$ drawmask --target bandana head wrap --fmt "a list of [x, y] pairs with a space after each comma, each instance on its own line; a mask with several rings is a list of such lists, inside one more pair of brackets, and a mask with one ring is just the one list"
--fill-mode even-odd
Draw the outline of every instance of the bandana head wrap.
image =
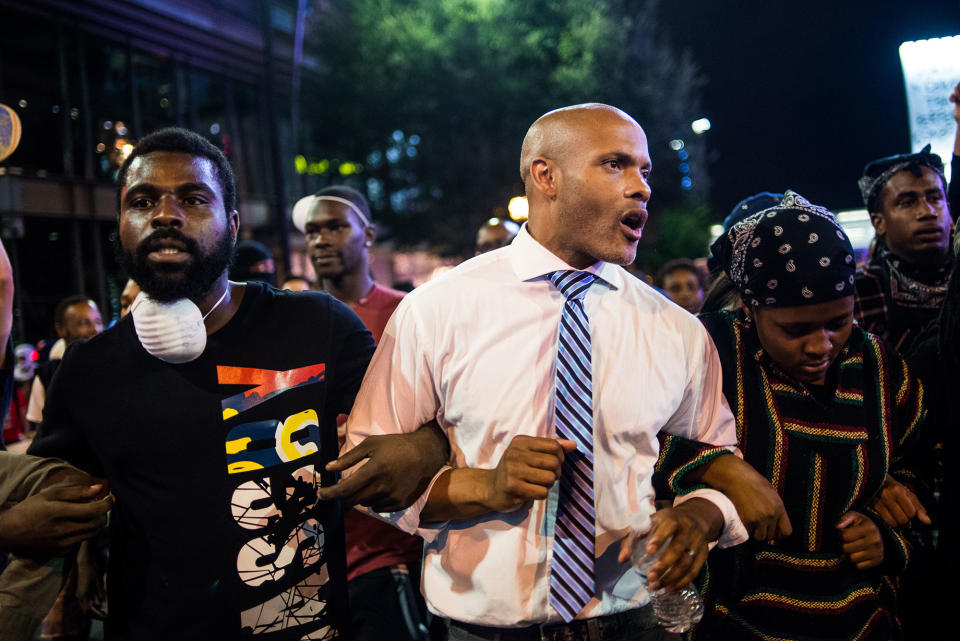
[[749, 305], [767, 307], [793, 307], [825, 302], [854, 295], [855, 262], [851, 244], [833, 214], [825, 208], [814, 205], [795, 192], [787, 191], [779, 204], [748, 217], [735, 225], [716, 240], [711, 249], [732, 282]]
[[943, 184], [946, 185], [942, 160], [937, 154], [931, 153], [931, 145], [927, 144], [919, 153], [893, 155], [869, 162], [864, 169], [863, 176], [859, 179], [858, 184], [864, 204], [869, 212], [876, 212], [880, 211], [878, 200], [884, 186], [894, 175], [904, 170], [919, 172], [921, 167], [928, 167], [939, 175]]
[[723, 228], [725, 232], [742, 220], [758, 212], [775, 206], [779, 204], [785, 195], [781, 193], [761, 192], [748, 197], [738, 203], [727, 217], [723, 220]]

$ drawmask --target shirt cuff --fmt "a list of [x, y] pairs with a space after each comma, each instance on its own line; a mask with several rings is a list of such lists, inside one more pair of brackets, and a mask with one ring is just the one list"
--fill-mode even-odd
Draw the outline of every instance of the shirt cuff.
[[718, 490], [707, 488], [701, 488], [675, 498], [674, 503], [675, 507], [693, 498], [702, 498], [711, 502], [721, 511], [724, 521], [724, 527], [716, 543], [721, 548], [731, 547], [743, 543], [749, 539], [749, 535], [733, 504], [728, 497]]
[[441, 475], [454, 468], [445, 464], [432, 478], [426, 489], [416, 501], [404, 510], [393, 512], [378, 513], [361, 506], [355, 506], [359, 509], [407, 533], [420, 536], [429, 544], [444, 528], [446, 522], [433, 523], [426, 527], [420, 527], [420, 516], [434, 485]]

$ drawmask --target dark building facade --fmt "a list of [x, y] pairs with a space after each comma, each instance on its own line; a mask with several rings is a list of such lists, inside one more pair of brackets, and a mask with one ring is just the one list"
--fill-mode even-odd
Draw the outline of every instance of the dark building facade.
[[311, 61], [295, 54], [298, 1], [290, 0], [187, 1], [183, 0], [33, 0], [29, 2], [0, 0], [0, 101], [17, 111], [23, 125], [19, 148], [0, 165], [0, 228], [18, 280], [14, 339], [34, 341], [52, 333], [52, 307], [64, 296], [84, 291], [100, 304], [105, 322], [117, 315], [117, 300], [125, 279], [112, 256], [117, 214], [115, 178], [117, 168], [138, 138], [163, 126], [184, 126], [202, 134], [224, 151], [236, 170], [243, 233], [274, 246], [280, 266], [289, 254], [286, 215], [304, 185], [296, 185], [290, 91], [298, 74], [310, 71]]

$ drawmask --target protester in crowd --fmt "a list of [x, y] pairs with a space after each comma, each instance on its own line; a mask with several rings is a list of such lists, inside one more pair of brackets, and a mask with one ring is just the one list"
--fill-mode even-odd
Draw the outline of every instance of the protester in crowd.
[[0, 526], [0, 549], [21, 555], [12, 558], [0, 577], [0, 638], [10, 641], [32, 639], [34, 631], [47, 614], [61, 587], [62, 560], [57, 555], [72, 554], [78, 544], [97, 534], [105, 525], [114, 498], [108, 494], [105, 483], [60, 461], [4, 452], [0, 452]]
[[[353, 508], [344, 513], [349, 594], [355, 641], [377, 641], [387, 639], [426, 640], [428, 633], [427, 613], [419, 588], [422, 541]], [[348, 305], [360, 318], [378, 343], [388, 320], [405, 294], [374, 282], [370, 271], [368, 251], [375, 239], [376, 233], [367, 199], [359, 192], [347, 186], [329, 186], [300, 202], [296, 211], [305, 211], [305, 217], [294, 221], [305, 235], [306, 243], [315, 271], [323, 289]]]
[[304, 209], [306, 216], [301, 223], [299, 219], [294, 222], [304, 233], [320, 289], [329, 293], [352, 308], [372, 333], [375, 340], [379, 339], [388, 320], [405, 294], [375, 282], [371, 274], [369, 250], [376, 238], [376, 230], [366, 198], [359, 192], [347, 186], [330, 186], [308, 197], [310, 207]]
[[120, 317], [122, 318], [128, 314], [134, 301], [141, 291], [139, 285], [132, 279], [128, 279], [120, 296]]
[[231, 280], [239, 282], [260, 281], [276, 286], [275, 262], [271, 251], [263, 244], [257, 241], [247, 240], [236, 243], [233, 261], [228, 273]]
[[63, 347], [58, 349], [56, 345], [51, 351], [49, 360], [38, 365], [29, 397], [28, 407], [26, 417], [28, 421], [39, 425], [43, 419], [43, 413], [46, 397], [46, 391], [49, 387], [53, 377], [60, 365], [65, 348], [76, 341], [90, 339], [104, 330], [99, 309], [95, 302], [85, 295], [73, 295], [61, 300], [55, 308], [54, 323], [59, 339], [63, 341]]
[[281, 288], [282, 289], [290, 291], [309, 291], [313, 288], [311, 282], [306, 278], [299, 276], [291, 276], [282, 283]]
[[[960, 180], [957, 179], [960, 177], [960, 83], [958, 83], [949, 97], [950, 102], [954, 103], [953, 110], [953, 116], [957, 124], [951, 164], [951, 181], [948, 190], [948, 202], [954, 222], [959, 214], [960, 216]], [[953, 254], [959, 253], [956, 246]], [[960, 235], [955, 237], [955, 243], [960, 236]]]
[[[353, 312], [326, 294], [281, 292], [258, 282], [236, 283], [227, 279], [227, 268], [239, 227], [233, 171], [223, 153], [201, 136], [182, 129], [165, 129], [143, 137], [120, 168], [118, 187], [118, 242], [124, 268], [143, 289], [130, 314], [98, 337], [72, 348], [51, 385], [44, 423], [30, 450], [34, 454], [62, 457], [88, 472], [107, 478], [116, 497], [108, 583], [110, 607], [105, 630], [110, 639], [222, 639], [262, 633], [280, 639], [344, 635], [346, 614], [340, 505], [316, 502], [316, 489], [335, 480], [322, 466], [337, 452], [335, 417], [349, 409], [373, 348], [372, 337]], [[384, 439], [367, 449], [370, 458], [358, 474], [382, 488], [381, 472], [394, 481], [385, 491], [390, 497], [405, 496], [431, 476], [445, 458], [445, 451], [428, 449], [438, 439], [423, 430], [400, 444], [415, 442], [419, 460], [401, 456], [406, 449]], [[378, 443], [390, 453], [379, 457]]]
[[[111, 498], [107, 496], [105, 484], [62, 462], [0, 452], [0, 550], [29, 556], [11, 557], [0, 577], [0, 639], [28, 639], [49, 610], [60, 589], [61, 559], [38, 559], [35, 555], [71, 553], [77, 543], [94, 535], [105, 525]], [[29, 345], [18, 346], [16, 363], [12, 363], [7, 345], [12, 324], [13, 280], [11, 267], [4, 248], [0, 245], [0, 364], [0, 378], [3, 389], [0, 422], [6, 424], [8, 418], [21, 424], [18, 431], [22, 433], [25, 416], [22, 390], [11, 400], [13, 380], [28, 386], [34, 367], [35, 350]], [[89, 310], [77, 305], [61, 323], [66, 336], [84, 333], [95, 318]]]
[[669, 261], [661, 268], [657, 281], [660, 287], [671, 300], [692, 314], [699, 313], [704, 297], [704, 288], [702, 276], [694, 261], [680, 258]]
[[707, 542], [721, 537], [724, 545], [738, 541], [736, 510], [724, 496], [708, 488], [687, 494], [676, 506], [654, 512], [651, 474], [657, 459], [656, 434], [662, 430], [704, 441], [672, 476], [676, 488], [711, 480], [715, 472], [727, 469], [749, 504], [771, 508], [761, 526], [774, 538], [790, 528], [771, 488], [727, 449], [735, 440], [733, 419], [721, 397], [718, 360], [708, 335], [697, 321], [617, 266], [632, 263], [647, 215], [650, 163], [644, 131], [628, 114], [607, 105], [587, 104], [552, 111], [533, 123], [522, 145], [521, 174], [530, 203], [530, 218], [509, 247], [471, 259], [406, 296], [388, 324], [348, 422], [347, 450], [336, 469], [354, 461], [352, 448], [371, 435], [412, 431], [435, 419], [450, 438], [455, 468], [441, 471], [427, 493], [411, 509], [383, 515], [403, 529], [426, 537], [424, 588], [430, 610], [449, 618], [450, 640], [586, 638], [588, 632], [603, 629], [604, 640], [662, 638], [640, 575], [627, 563], [636, 534], [650, 531], [647, 551], [666, 550], [650, 572], [651, 587], [677, 588], [691, 579], [707, 557]]
[[14, 356], [15, 360], [13, 372], [14, 387], [9, 407], [3, 422], [3, 434], [2, 438], [4, 444], [20, 441], [24, 439], [29, 430], [29, 425], [26, 416], [29, 394], [37, 364], [34, 360], [37, 356], [35, 347], [31, 344], [23, 343], [16, 346], [14, 350]]
[[[723, 271], [715, 256], [711, 254], [707, 260], [709, 284], [701, 308], [701, 313], [723, 310], [736, 310], [739, 306], [739, 296], [733, 284]], [[760, 192], [737, 203], [722, 223], [724, 233], [728, 232], [731, 227], [741, 220], [757, 212], [779, 204], [783, 197], [783, 193]]]
[[[5, 422], [6, 413], [10, 407], [13, 398], [14, 382], [13, 377], [14, 367], [12, 350], [10, 344], [13, 316], [14, 280], [10, 261], [2, 242], [0, 242], [0, 426]], [[2, 438], [0, 438], [0, 451], [5, 449]]]
[[855, 306], [855, 316], [864, 330], [878, 335], [903, 354], [908, 354], [937, 315], [945, 294], [952, 258], [950, 248], [952, 221], [946, 197], [946, 182], [940, 157], [932, 153], [928, 144], [921, 152], [887, 157], [869, 162], [859, 182], [860, 191], [877, 235], [877, 245], [873, 258], [857, 275]]
[[[923, 602], [913, 601], [920, 609], [919, 616], [908, 622], [915, 625], [916, 638], [932, 639], [946, 641], [955, 637], [955, 623], [952, 608], [960, 598], [960, 589], [955, 580], [960, 574], [960, 552], [956, 544], [960, 537], [960, 440], [957, 433], [952, 396], [960, 387], [960, 275], [955, 264], [940, 315], [937, 334], [924, 341], [914, 350], [909, 359], [911, 366], [924, 385], [927, 410], [928, 441], [942, 445], [939, 451], [942, 462], [943, 478], [940, 487], [936, 524], [939, 530], [934, 576], [928, 576], [926, 589], [921, 590]], [[900, 522], [907, 522], [910, 515], [901, 515]]]
[[511, 243], [519, 231], [519, 227], [515, 222], [494, 217], [489, 219], [483, 223], [477, 232], [475, 244], [475, 256], [503, 247]]
[[708, 610], [694, 634], [695, 639], [848, 638], [887, 640], [895, 637], [895, 619], [881, 598], [881, 573], [897, 573], [907, 563], [907, 545], [901, 534], [887, 524], [872, 504], [889, 473], [913, 478], [920, 454], [919, 437], [923, 415], [922, 390], [901, 359], [880, 340], [853, 324], [855, 262], [851, 245], [832, 213], [788, 191], [778, 205], [742, 220], [713, 244], [712, 251], [741, 295], [741, 310], [705, 314], [701, 318], [719, 350], [724, 393], [737, 420], [738, 444], [745, 458], [771, 482], [782, 498], [795, 532], [778, 542], [755, 540], [733, 549], [716, 550], [709, 556], [705, 595]]

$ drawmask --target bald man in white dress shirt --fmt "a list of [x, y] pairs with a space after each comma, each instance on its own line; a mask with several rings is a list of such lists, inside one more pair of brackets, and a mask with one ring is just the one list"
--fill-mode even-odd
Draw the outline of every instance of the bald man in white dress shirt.
[[[533, 123], [522, 144], [521, 171], [530, 205], [529, 220], [511, 245], [476, 257], [406, 296], [387, 326], [350, 415], [343, 466], [353, 462], [348, 451], [368, 436], [412, 431], [435, 419], [450, 440], [452, 460], [411, 508], [381, 516], [426, 540], [423, 585], [430, 610], [448, 619], [450, 639], [660, 639], [664, 634], [652, 613], [646, 584], [628, 562], [635, 536], [649, 531], [648, 552], [671, 543], [649, 574], [651, 588], [677, 589], [690, 581], [703, 564], [711, 540], [727, 546], [747, 538], [731, 500], [714, 489], [699, 489], [678, 498], [673, 507], [654, 511], [652, 479], [661, 431], [705, 444], [677, 477], [710, 483], [744, 464], [728, 453], [736, 448], [735, 423], [721, 392], [720, 366], [714, 345], [698, 320], [619, 267], [633, 262], [647, 214], [651, 163], [643, 130], [628, 114], [607, 105], [585, 104], [552, 111]], [[587, 330], [586, 439], [571, 437], [560, 423], [558, 334], [568, 301], [559, 289], [568, 277], [583, 283], [578, 300]], [[590, 460], [592, 478], [587, 483], [590, 537], [583, 602], [559, 606], [557, 580], [562, 570], [560, 523], [570, 491], [555, 481], [569, 470], [563, 462]], [[772, 501], [761, 487], [756, 502]], [[780, 518], [771, 503], [767, 520]]]

